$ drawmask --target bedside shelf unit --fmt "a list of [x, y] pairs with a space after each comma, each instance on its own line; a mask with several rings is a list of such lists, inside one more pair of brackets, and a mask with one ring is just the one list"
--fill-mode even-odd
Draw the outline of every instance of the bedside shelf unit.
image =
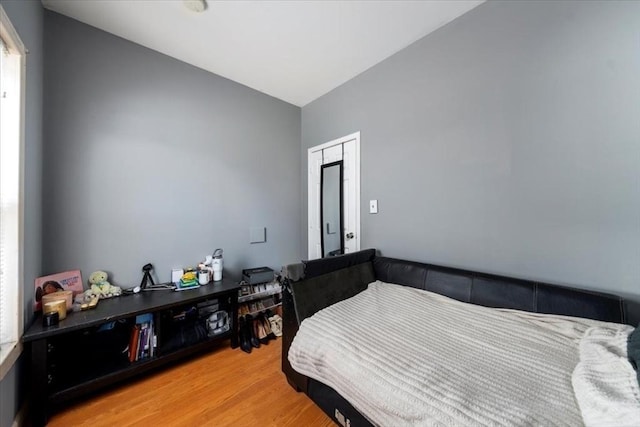
[[[169, 290], [157, 291], [144, 291], [138, 294], [102, 300], [95, 309], [71, 313], [57, 325], [46, 327], [42, 326], [42, 316], [38, 315], [31, 326], [22, 337], [22, 341], [31, 349], [31, 390], [32, 402], [37, 402], [31, 409], [34, 425], [45, 425], [51, 409], [60, 404], [124, 380], [213, 347], [230, 338], [232, 348], [237, 346], [238, 284], [230, 280], [224, 279], [195, 289], [179, 292]], [[152, 314], [157, 344], [153, 356], [130, 362], [127, 353], [132, 329], [136, 322], [136, 315]], [[206, 318], [200, 309], [217, 303], [218, 310], [227, 311], [229, 327], [211, 336], [206, 331]], [[179, 316], [184, 312], [192, 313], [191, 317]]]

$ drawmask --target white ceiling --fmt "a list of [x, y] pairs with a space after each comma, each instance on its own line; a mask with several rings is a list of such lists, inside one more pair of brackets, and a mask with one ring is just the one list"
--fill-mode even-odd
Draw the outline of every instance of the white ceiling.
[[180, 0], [43, 0], [44, 7], [260, 91], [298, 106], [305, 105], [485, 1], [484, 0], [394, 1], [209, 1], [206, 12], [196, 13], [187, 9]]

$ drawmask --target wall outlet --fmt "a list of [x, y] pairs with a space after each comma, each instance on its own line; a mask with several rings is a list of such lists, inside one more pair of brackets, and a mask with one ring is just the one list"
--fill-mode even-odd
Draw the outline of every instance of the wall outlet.
[[378, 201], [376, 200], [370, 200], [369, 205], [369, 213], [372, 214], [377, 214], [378, 212]]

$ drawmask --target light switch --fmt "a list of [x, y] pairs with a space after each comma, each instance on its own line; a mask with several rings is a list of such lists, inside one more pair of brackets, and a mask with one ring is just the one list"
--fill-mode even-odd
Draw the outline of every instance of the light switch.
[[370, 214], [377, 214], [378, 212], [378, 201], [376, 200], [370, 200], [369, 206], [369, 210]]
[[251, 227], [250, 232], [250, 243], [262, 243], [266, 242], [266, 228], [264, 227]]

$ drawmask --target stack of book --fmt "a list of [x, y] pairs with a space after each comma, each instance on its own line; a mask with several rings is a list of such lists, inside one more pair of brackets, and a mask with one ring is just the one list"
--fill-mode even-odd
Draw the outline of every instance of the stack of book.
[[190, 289], [199, 288], [200, 286], [197, 280], [194, 272], [188, 272], [183, 275], [179, 281], [175, 283], [176, 287], [175, 291], [178, 291]]
[[129, 362], [133, 362], [146, 359], [154, 356], [157, 345], [157, 339], [154, 327], [153, 316], [151, 313], [136, 316], [136, 323], [132, 328], [128, 350]]

